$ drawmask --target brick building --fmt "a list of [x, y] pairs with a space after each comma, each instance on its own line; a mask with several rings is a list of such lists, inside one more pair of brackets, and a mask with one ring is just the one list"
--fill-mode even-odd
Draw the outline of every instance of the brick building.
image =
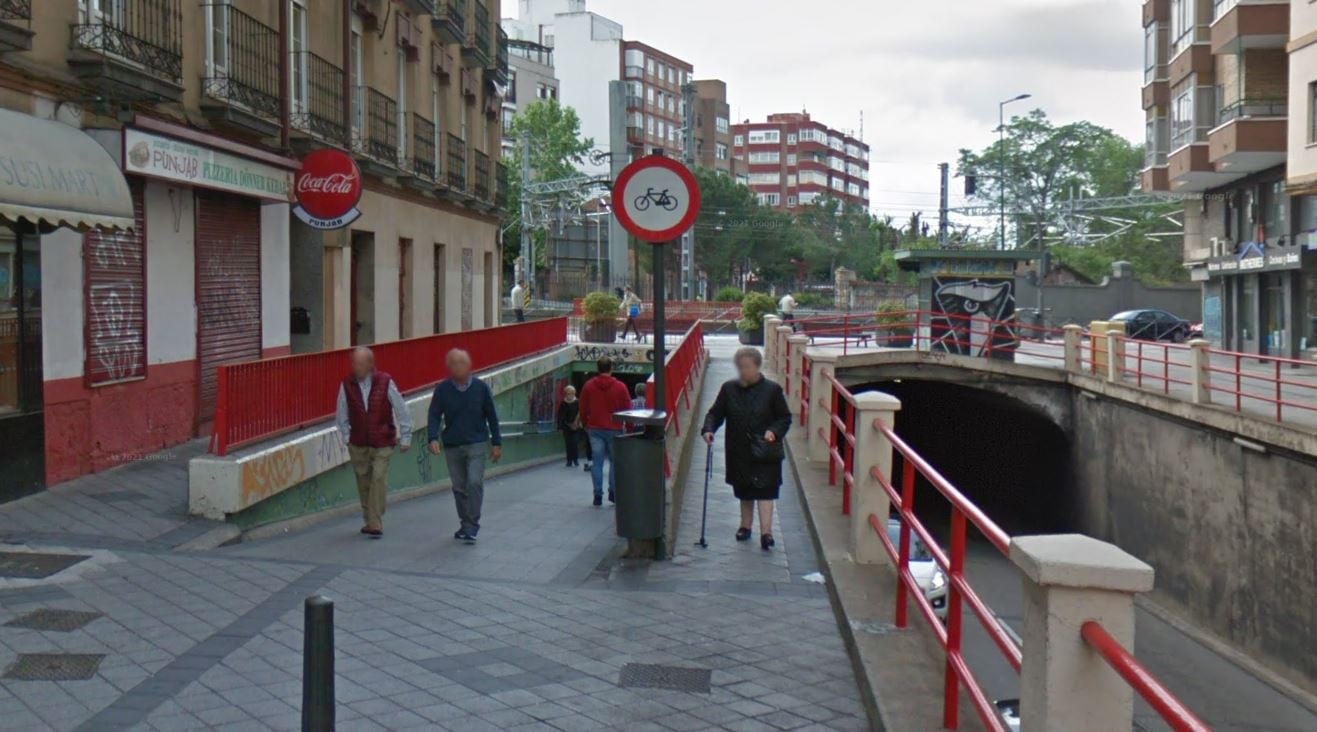
[[859, 139], [813, 120], [807, 112], [771, 114], [764, 123], [746, 121], [732, 126], [734, 163], [740, 171], [743, 164], [748, 183], [763, 204], [790, 211], [822, 198], [832, 198], [867, 210], [869, 206], [869, 147]]
[[698, 165], [731, 175], [735, 173], [732, 152], [732, 137], [730, 119], [730, 106], [727, 100], [727, 87], [724, 81], [716, 79], [696, 80], [696, 156]]

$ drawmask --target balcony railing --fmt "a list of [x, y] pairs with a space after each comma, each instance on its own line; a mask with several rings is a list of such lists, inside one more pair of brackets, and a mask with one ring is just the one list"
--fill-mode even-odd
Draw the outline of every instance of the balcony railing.
[[177, 83], [182, 79], [182, 43], [181, 0], [117, 0], [108, 11], [93, 10], [80, 12], [79, 23], [73, 26], [70, 44], [74, 48], [93, 52], [138, 65], [144, 70]]
[[204, 13], [216, 13], [215, 24], [226, 29], [224, 47], [213, 49], [208, 71], [209, 75], [203, 79], [203, 93], [207, 96], [240, 105], [263, 117], [277, 118], [280, 112], [279, 57], [279, 35], [277, 30], [266, 25], [226, 3], [212, 2], [201, 5]]
[[435, 125], [418, 114], [414, 114], [412, 122], [412, 151], [413, 155], [411, 165], [412, 172], [417, 176], [430, 180], [435, 180], [437, 176], [437, 161], [435, 145]]
[[1236, 119], [1251, 117], [1286, 117], [1288, 113], [1288, 101], [1284, 98], [1273, 98], [1271, 99], [1244, 99], [1223, 107], [1219, 110], [1218, 119], [1218, 125], [1226, 123]]
[[456, 135], [449, 133], [447, 137], [447, 179], [449, 187], [458, 191], [465, 191], [467, 186], [466, 177], [466, 142]]
[[1239, 0], [1215, 0], [1213, 14], [1213, 22], [1218, 20], [1239, 4]]
[[485, 4], [479, 0], [475, 0], [471, 26], [468, 29], [468, 36], [463, 48], [463, 54], [472, 58], [482, 67], [492, 59], [491, 50], [492, 37], [489, 11]]
[[445, 0], [445, 16], [449, 25], [461, 35], [465, 36], [466, 22], [466, 16], [467, 0]]
[[290, 112], [290, 122], [293, 127], [325, 140], [340, 141], [344, 139], [345, 129], [342, 70], [315, 54], [308, 51], [297, 52], [294, 62], [302, 67], [306, 82], [306, 91], [302, 101], [295, 100]]
[[371, 87], [362, 86], [357, 88], [357, 101], [363, 113], [359, 116], [363, 128], [354, 131], [354, 147], [358, 153], [391, 165], [396, 163], [398, 154], [398, 130], [396, 102], [386, 95]]
[[553, 49], [531, 41], [517, 40], [513, 39], [508, 41], [508, 50], [511, 55], [517, 56], [538, 64], [550, 67], [554, 66]]
[[0, 0], [0, 21], [29, 21], [31, 18], [31, 0]]
[[473, 176], [474, 180], [473, 195], [479, 200], [489, 200], [491, 196], [491, 180], [490, 157], [481, 151], [474, 151], [473, 158]]
[[494, 70], [496, 80], [501, 84], [506, 84], [509, 77], [509, 39], [507, 34], [500, 25], [496, 29], [497, 40], [495, 50], [495, 59]]
[[495, 205], [499, 210], [506, 211], [508, 206], [509, 198], [509, 169], [507, 165], [500, 162], [496, 164], [496, 180]]

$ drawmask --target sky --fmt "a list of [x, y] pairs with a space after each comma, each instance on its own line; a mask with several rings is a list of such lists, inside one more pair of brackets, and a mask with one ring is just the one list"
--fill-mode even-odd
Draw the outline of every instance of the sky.
[[[694, 64], [696, 77], [725, 79], [734, 121], [763, 119], [768, 113], [806, 109], [816, 119], [837, 129], [858, 131], [863, 112], [863, 138], [871, 147], [870, 185], [873, 212], [904, 220], [913, 209], [928, 211], [927, 220], [936, 222], [939, 162], [955, 163], [960, 148], [981, 148], [995, 140], [999, 101], [1030, 92], [1034, 98], [1007, 107], [1008, 115], [1041, 107], [1057, 124], [1088, 119], [1139, 143], [1143, 137], [1141, 3], [1137, 0], [593, 0], [588, 0], [587, 9], [623, 23], [626, 39], [642, 41]], [[952, 207], [964, 204], [960, 180], [952, 180]], [[508, 15], [515, 11], [514, 0], [505, 0]]]

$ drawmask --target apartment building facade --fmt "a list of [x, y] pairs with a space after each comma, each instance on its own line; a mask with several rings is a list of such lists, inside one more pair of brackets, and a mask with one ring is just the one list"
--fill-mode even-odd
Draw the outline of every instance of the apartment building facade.
[[857, 138], [813, 120], [807, 112], [770, 114], [764, 122], [745, 121], [731, 126], [734, 165], [745, 171], [748, 184], [763, 204], [789, 212], [824, 198], [830, 198], [868, 210], [869, 204], [869, 146]]
[[513, 167], [518, 169], [518, 142], [510, 134], [512, 120], [520, 110], [537, 101], [558, 99], [560, 90], [554, 67], [553, 49], [537, 42], [511, 38], [508, 42], [509, 66], [509, 75], [506, 93], [503, 100], [503, 154], [505, 158], [513, 158]]
[[[0, 12], [0, 111], [93, 139], [127, 193], [129, 226], [106, 229], [4, 207], [13, 192], [0, 186], [0, 309], [0, 451], [26, 468], [19, 493], [113, 466], [208, 433], [216, 411], [218, 365], [495, 324], [499, 307], [498, 176], [501, 94], [507, 71], [496, 24], [498, 2], [406, 0], [43, 0], [14, 0]], [[362, 171], [361, 216], [347, 228], [321, 232], [292, 214], [294, 174], [303, 155], [326, 146], [351, 152]]]
[[1317, 227], [1317, 202], [1290, 164], [1304, 165], [1307, 147], [1317, 141], [1306, 128], [1313, 113], [1308, 85], [1317, 79], [1312, 68], [1303, 68], [1304, 37], [1316, 30], [1307, 2], [1240, 0], [1150, 0], [1143, 5], [1145, 76], [1142, 96], [1147, 128], [1143, 190], [1185, 194], [1185, 265], [1202, 285], [1205, 335], [1215, 342], [1240, 351], [1292, 357], [1317, 352], [1313, 300], [1317, 295], [1317, 254], [1308, 242]]
[[734, 159], [732, 155], [731, 111], [727, 98], [727, 86], [724, 81], [716, 79], [695, 80], [696, 94], [696, 159], [700, 166], [730, 175], [735, 175]]

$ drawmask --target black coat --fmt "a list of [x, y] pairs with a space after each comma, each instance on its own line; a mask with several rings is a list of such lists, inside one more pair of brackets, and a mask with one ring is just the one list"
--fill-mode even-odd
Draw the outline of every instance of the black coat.
[[779, 439], [783, 439], [791, 424], [792, 417], [782, 388], [779, 384], [762, 377], [757, 383], [747, 386], [736, 379], [723, 384], [713, 405], [705, 417], [702, 433], [714, 433], [725, 423], [727, 430], [724, 440], [726, 452], [726, 482], [735, 487], [752, 487], [757, 490], [775, 490], [782, 484], [781, 463], [755, 463], [751, 457], [751, 434], [761, 436], [767, 431], [772, 431]]
[[580, 404], [579, 398], [575, 401], [571, 402], [562, 401], [559, 405], [557, 417], [557, 429], [561, 431], [577, 431], [576, 424], [579, 416]]

